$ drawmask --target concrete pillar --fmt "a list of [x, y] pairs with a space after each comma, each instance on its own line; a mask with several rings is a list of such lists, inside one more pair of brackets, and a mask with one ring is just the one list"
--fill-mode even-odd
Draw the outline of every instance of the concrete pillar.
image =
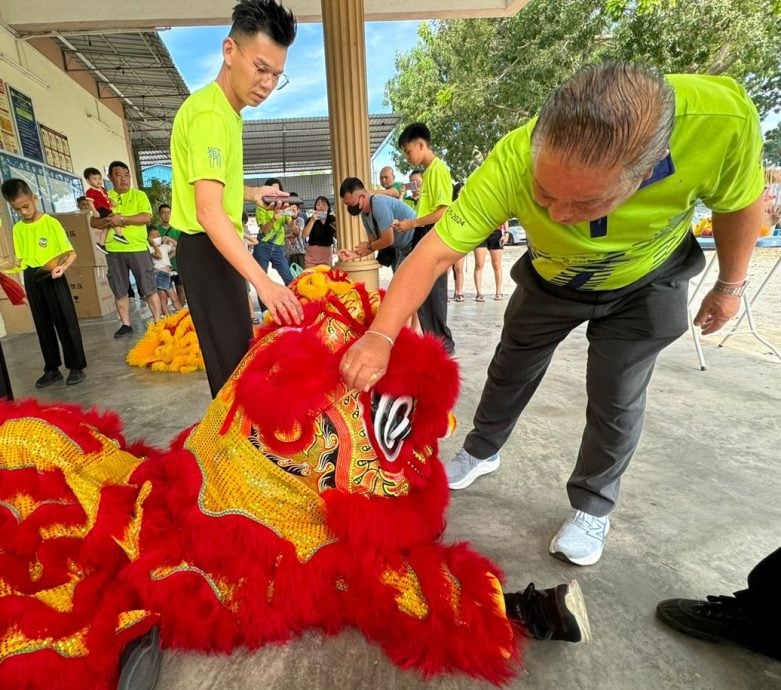
[[[335, 200], [338, 208], [337, 239], [340, 248], [350, 248], [367, 239], [361, 220], [349, 215], [341, 204], [338, 194], [339, 185], [345, 177], [352, 176], [360, 178], [368, 188], [371, 184], [370, 155], [363, 0], [321, 0], [329, 111], [329, 124], [332, 147], [333, 178], [335, 189]], [[370, 290], [379, 286], [379, 264], [371, 257], [356, 262], [337, 263], [337, 267], [347, 271], [353, 280], [365, 283]]]

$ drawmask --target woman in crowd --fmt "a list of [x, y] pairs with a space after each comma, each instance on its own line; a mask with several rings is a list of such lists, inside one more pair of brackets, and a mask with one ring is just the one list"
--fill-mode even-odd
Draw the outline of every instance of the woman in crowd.
[[336, 221], [334, 216], [331, 212], [331, 206], [329, 201], [324, 195], [316, 198], [314, 210], [304, 229], [303, 236], [308, 242], [305, 259], [307, 269], [320, 265], [331, 266], [333, 246], [336, 235]]

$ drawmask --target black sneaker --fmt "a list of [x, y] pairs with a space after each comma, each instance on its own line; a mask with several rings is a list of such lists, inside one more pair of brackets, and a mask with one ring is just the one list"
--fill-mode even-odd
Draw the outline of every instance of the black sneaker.
[[120, 674], [116, 690], [153, 690], [157, 682], [162, 660], [159, 628], [153, 627], [144, 635], [129, 643], [122, 652], [120, 663]]
[[71, 369], [67, 377], [66, 382], [66, 386], [75, 385], [83, 381], [87, 377], [82, 369]]
[[110, 254], [109, 253], [104, 244], [96, 243], [96, 247], [99, 248], [97, 249], [106, 255]]
[[523, 592], [504, 594], [507, 617], [521, 624], [529, 637], [541, 640], [559, 640], [590, 643], [591, 639], [590, 625], [582, 592], [576, 580], [568, 584], [562, 584], [553, 588], [538, 591], [532, 582]]
[[129, 334], [133, 332], [132, 326], [128, 325], [122, 324], [120, 328], [114, 333], [114, 338], [120, 338]]
[[63, 377], [59, 369], [55, 370], [45, 371], [43, 375], [35, 382], [35, 386], [40, 389], [47, 387], [57, 382], [62, 381]]
[[123, 235], [116, 234], [116, 231], [113, 237], [114, 240], [123, 244], [129, 244], [129, 240]]
[[671, 599], [660, 602], [656, 609], [657, 618], [668, 626], [685, 634], [705, 641], [745, 646], [749, 646], [750, 635], [748, 616], [736, 598], [727, 596], [707, 596], [707, 601], [682, 599]]

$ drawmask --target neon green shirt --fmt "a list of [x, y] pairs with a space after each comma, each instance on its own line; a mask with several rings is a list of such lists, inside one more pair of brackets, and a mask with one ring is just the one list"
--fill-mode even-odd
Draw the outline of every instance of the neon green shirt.
[[[106, 249], [111, 253], [148, 252], [147, 229], [145, 223], [135, 225], [128, 225], [120, 229], [128, 241], [127, 245], [114, 240], [114, 231], [111, 227], [107, 236]], [[114, 205], [111, 212], [125, 216], [131, 216], [141, 213], [152, 213], [150, 202], [145, 192], [137, 189], [131, 189], [119, 195], [114, 189], [107, 193]]]
[[44, 213], [38, 220], [29, 223], [22, 221], [17, 222], [13, 227], [13, 243], [15, 255], [21, 263], [21, 268], [42, 266], [61, 254], [73, 251], [73, 248], [64, 229], [58, 220]]
[[172, 207], [171, 224], [188, 234], [204, 232], [197, 220], [194, 191], [194, 183], [199, 180], [215, 180], [223, 185], [223, 208], [234, 225], [239, 236], [243, 235], [241, 220], [244, 200], [242, 122], [240, 115], [231, 107], [223, 91], [215, 81], [188, 96], [180, 108], [174, 120], [170, 147], [172, 164]]
[[667, 78], [676, 93], [675, 124], [670, 143], [670, 156], [655, 167], [652, 177], [629, 199], [604, 219], [570, 225], [557, 224], [533, 199], [530, 139], [536, 119], [513, 131], [499, 141], [482, 166], [470, 176], [460, 196], [435, 227], [440, 238], [452, 249], [467, 254], [508, 218], [517, 217], [526, 230], [532, 264], [537, 274], [554, 285], [582, 290], [610, 290], [628, 286], [660, 266], [680, 244], [689, 231], [697, 198], [715, 212], [725, 213], [740, 210], [754, 203], [763, 191], [764, 177], [761, 165], [762, 138], [758, 113], [742, 87], [729, 77], [693, 75], [671, 75]]
[[[276, 219], [270, 230], [260, 237], [260, 241], [267, 242], [278, 245], [283, 245], [287, 229], [288, 216], [282, 216]], [[266, 209], [257, 206], [255, 214], [259, 229], [262, 231], [262, 226], [274, 219], [276, 213], [272, 210]]]
[[427, 168], [423, 171], [419, 199], [416, 209], [418, 217], [423, 217], [443, 206], [450, 206], [452, 202], [453, 190], [452, 178], [448, 167], [440, 158], [436, 157]]

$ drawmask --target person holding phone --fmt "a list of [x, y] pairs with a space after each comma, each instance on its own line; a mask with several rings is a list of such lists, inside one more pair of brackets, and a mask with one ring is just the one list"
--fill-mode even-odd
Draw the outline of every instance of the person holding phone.
[[268, 187], [247, 188], [244, 184], [241, 110], [247, 106], [256, 107], [287, 82], [284, 69], [288, 48], [295, 38], [297, 25], [292, 12], [274, 0], [242, 0], [233, 8], [231, 32], [222, 45], [223, 63], [215, 80], [186, 99], [175, 118], [170, 146], [173, 168], [172, 224], [182, 230], [178, 250], [179, 272], [186, 287], [190, 311], [202, 351], [212, 396], [216, 395], [246, 353], [252, 336], [251, 318], [246, 307], [246, 281], [254, 286], [261, 300], [277, 323], [299, 324], [303, 315], [300, 303], [287, 288], [272, 281], [245, 249], [241, 219], [244, 201], [251, 201], [264, 208], [279, 209], [284, 202], [264, 203], [262, 197], [275, 194], [282, 200], [286, 195]]
[[336, 236], [336, 220], [331, 211], [330, 201], [324, 196], [318, 196], [315, 202], [314, 210], [304, 227], [303, 236], [307, 243], [305, 259], [305, 269], [313, 268], [319, 265], [326, 265], [330, 267], [332, 263], [333, 247]]

